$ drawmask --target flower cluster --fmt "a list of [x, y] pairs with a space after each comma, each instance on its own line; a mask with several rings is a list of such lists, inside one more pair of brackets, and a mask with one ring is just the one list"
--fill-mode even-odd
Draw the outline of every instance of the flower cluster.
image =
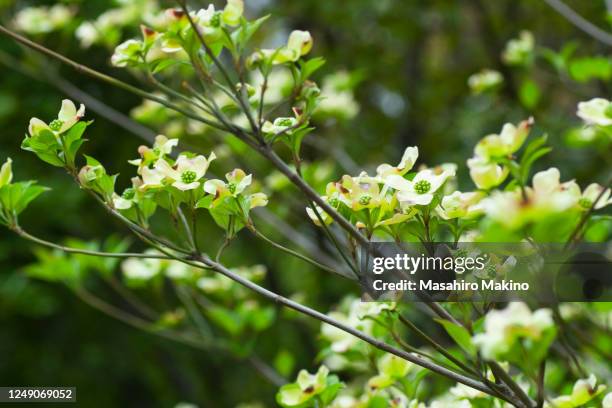
[[279, 389], [276, 399], [279, 405], [283, 407], [324, 406], [328, 406], [330, 402], [334, 400], [338, 392], [343, 386], [336, 376], [329, 374], [329, 369], [325, 366], [321, 366], [315, 374], [310, 374], [305, 370], [300, 371], [295, 382], [283, 386]]
[[100, 14], [95, 20], [82, 22], [77, 28], [75, 34], [84, 49], [96, 44], [114, 46], [117, 44], [121, 37], [123, 29], [133, 25], [142, 20], [154, 24], [156, 20], [159, 7], [156, 0], [131, 0], [118, 2], [118, 7], [109, 9]]
[[206, 178], [209, 166], [216, 157], [213, 151], [208, 157], [188, 152], [181, 152], [175, 160], [171, 155], [173, 148], [177, 146], [179, 139], [169, 139], [162, 135], [158, 135], [152, 148], [141, 146], [138, 150], [140, 158], [130, 161], [137, 169], [138, 176], [132, 179], [132, 187], [128, 188], [120, 195], [114, 194], [112, 202], [115, 208], [119, 210], [135, 209], [140, 216], [145, 209], [160, 205], [174, 213], [183, 203], [194, 212], [196, 208], [207, 208], [219, 226], [227, 230], [232, 235], [249, 223], [249, 212], [253, 208], [267, 205], [268, 200], [266, 195], [260, 192], [248, 194], [247, 191], [252, 182], [252, 177], [239, 168], [226, 174], [226, 181]]
[[[455, 164], [445, 164], [432, 168], [423, 168], [415, 172], [410, 172], [419, 156], [418, 147], [407, 147], [398, 165], [382, 164], [377, 167], [375, 176], [370, 176], [364, 172], [355, 177], [345, 175], [339, 181], [329, 183], [326, 188], [326, 193], [322, 198], [333, 208], [354, 222], [356, 226], [365, 230], [370, 235], [379, 230], [386, 232], [395, 238], [399, 236], [399, 229], [407, 222], [416, 217], [428, 217], [437, 213], [445, 219], [478, 214], [479, 210], [477, 204], [483, 195], [476, 193], [464, 193], [456, 192], [446, 197], [444, 185], [455, 176], [456, 168]], [[332, 222], [331, 217], [318, 206], [306, 209], [308, 215], [314, 223], [321, 226]]]
[[509, 173], [509, 168], [505, 165], [515, 152], [519, 150], [525, 141], [528, 135], [532, 124], [532, 120], [527, 120], [522, 122], [517, 126], [509, 123], [505, 124], [499, 134], [491, 134], [486, 136], [478, 142], [474, 150], [474, 157], [468, 160], [467, 164], [470, 170], [470, 176], [478, 188], [486, 190], [490, 189], [499, 185], [505, 180]]
[[[588, 378], [578, 380], [573, 386], [571, 394], [557, 397], [544, 404], [544, 408], [576, 408], [584, 405], [590, 402], [603, 392], [606, 388], [606, 385], [598, 383], [595, 375], [591, 374]], [[607, 408], [612, 405], [612, 394], [608, 394], [602, 402], [602, 407]]]
[[518, 190], [508, 191], [496, 191], [489, 197], [482, 201], [481, 205], [487, 216], [510, 229], [519, 229], [527, 224], [543, 220], [550, 215], [566, 213], [571, 210], [582, 211], [590, 210], [593, 206], [596, 211], [612, 203], [610, 196], [610, 189], [606, 189], [597, 183], [591, 183], [582, 191], [575, 181], [560, 182], [560, 171], [556, 168], [552, 168], [537, 173], [533, 176], [532, 187], [525, 187], [522, 192]]
[[531, 32], [524, 30], [519, 33], [519, 37], [508, 42], [502, 54], [502, 58], [505, 63], [509, 65], [523, 65], [527, 63], [531, 60], [534, 49], [535, 42], [533, 34]]
[[503, 81], [503, 77], [501, 73], [495, 70], [489, 69], [484, 69], [472, 75], [468, 78], [468, 85], [473, 94], [478, 94], [492, 90], [497, 88], [501, 85]]
[[[198, 54], [200, 36], [211, 50], [216, 53], [227, 47], [233, 54], [241, 50], [249, 38], [259, 26], [265, 18], [252, 22], [247, 22], [242, 16], [244, 7], [243, 0], [228, 0], [224, 9], [217, 11], [212, 3], [206, 8], [190, 12], [188, 17], [182, 9], [168, 9], [152, 20], [152, 27], [142, 26], [142, 40], [130, 39], [117, 46], [111, 60], [114, 66], [129, 67], [155, 65], [164, 60], [191, 58]], [[308, 32], [296, 30], [290, 35], [286, 45], [275, 49], [263, 49], [258, 51], [248, 59], [247, 64], [252, 67], [260, 63], [279, 64], [294, 62], [309, 52], [312, 46], [312, 38]], [[197, 29], [197, 34], [194, 30], [190, 20]], [[230, 36], [232, 30], [238, 35]]]
[[603, 98], [595, 98], [588, 101], [579, 103], [578, 108], [577, 115], [589, 125], [593, 125], [605, 127], [612, 126], [612, 102], [609, 101]]
[[[492, 360], [496, 359], [509, 358], [509, 354], [514, 346], [520, 341], [528, 349], [534, 349], [544, 344], [549, 344], [555, 331], [551, 309], [539, 309], [532, 313], [524, 303], [513, 302], [505, 309], [499, 311], [494, 310], [486, 314], [484, 332], [476, 335], [473, 339], [474, 344], [479, 348], [484, 358]], [[531, 355], [535, 359], [542, 356]]]
[[74, 14], [73, 10], [65, 5], [59, 3], [49, 7], [44, 6], [36, 7], [29, 7], [22, 9], [15, 15], [14, 24], [17, 29], [26, 33], [35, 35], [40, 34], [45, 34], [64, 28], [70, 21]]

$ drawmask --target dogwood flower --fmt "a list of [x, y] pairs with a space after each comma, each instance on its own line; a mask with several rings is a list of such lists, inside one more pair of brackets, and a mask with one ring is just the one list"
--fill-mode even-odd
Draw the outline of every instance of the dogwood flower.
[[385, 163], [378, 166], [376, 170], [377, 176], [383, 179], [390, 175], [396, 174], [402, 176], [407, 172], [412, 169], [417, 159], [419, 154], [418, 147], [414, 146], [415, 147], [408, 147], [406, 148], [398, 165], [395, 167]]
[[481, 189], [487, 190], [497, 186], [505, 180], [509, 173], [508, 168], [494, 163], [491, 163], [481, 157], [476, 157], [468, 159], [467, 163], [469, 170], [470, 177], [476, 186]]
[[482, 201], [482, 207], [487, 215], [492, 219], [499, 222], [509, 228], [517, 228], [531, 221], [536, 221], [549, 214], [563, 212], [578, 204], [580, 197], [580, 189], [574, 181], [560, 183], [560, 172], [556, 167], [535, 174], [532, 181], [532, 187], [525, 187], [524, 194], [518, 189], [512, 191], [496, 192]]
[[440, 206], [437, 207], [437, 211], [440, 216], [445, 219], [472, 217], [478, 214], [483, 210], [479, 203], [484, 196], [484, 194], [480, 192], [467, 192], [463, 193], [459, 191], [456, 191], [451, 194], [443, 197]]
[[535, 41], [533, 35], [530, 31], [523, 30], [519, 34], [519, 38], [509, 40], [502, 54], [502, 58], [508, 65], [520, 65], [526, 63], [533, 51]]
[[277, 395], [277, 402], [282, 406], [287, 407], [300, 406], [310, 400], [317, 395], [324, 391], [327, 385], [329, 370], [326, 366], [321, 366], [316, 374], [310, 374], [305, 370], [301, 370], [298, 374], [296, 382], [294, 383], [287, 384], [281, 387]]
[[122, 194], [120, 195], [113, 193], [112, 199], [114, 208], [120, 210], [126, 210], [132, 207], [138, 200], [138, 192], [141, 191], [140, 188], [143, 184], [143, 180], [138, 177], [134, 177], [131, 179], [132, 183], [132, 187], [126, 188]]
[[608, 393], [608, 395], [607, 393], [602, 402], [602, 407], [605, 408], [612, 408], [612, 392]]
[[213, 41], [219, 39], [222, 34], [221, 26], [222, 18], [222, 11], [216, 11], [214, 5], [210, 4], [206, 9], [201, 9], [192, 15], [194, 21], [197, 25], [202, 35], [206, 40]]
[[292, 117], [280, 117], [275, 119], [273, 123], [268, 121], [265, 122], [262, 127], [262, 131], [267, 134], [276, 135], [285, 132], [289, 133], [288, 129], [293, 128], [298, 122], [296, 118]]
[[270, 60], [274, 65], [297, 61], [301, 57], [309, 53], [313, 45], [313, 41], [312, 37], [308, 31], [295, 30], [291, 32], [286, 45], [277, 49], [262, 49], [257, 51], [247, 59], [247, 65], [252, 66], [261, 61], [262, 60]]
[[367, 175], [367, 173], [363, 172], [357, 177], [353, 177], [346, 175], [342, 177], [340, 188], [341, 187], [345, 193], [342, 197], [343, 202], [350, 208], [355, 211], [358, 211], [367, 208], [375, 208], [381, 205], [384, 199], [382, 195], [378, 184], [378, 180]]
[[[204, 191], [214, 197], [211, 206], [214, 207], [220, 203], [225, 197], [237, 197], [243, 193], [252, 182], [252, 174], [247, 175], [242, 169], [234, 169], [234, 170], [226, 174], [227, 182], [217, 179], [208, 180], [204, 184]], [[268, 199], [265, 194], [259, 192], [247, 196], [249, 203], [249, 208], [253, 208], [267, 205]]]
[[128, 163], [138, 166], [138, 173], [140, 174], [143, 167], [147, 167], [154, 163], [159, 159], [167, 155], [170, 155], [174, 147], [178, 146], [179, 139], [174, 138], [170, 139], [163, 135], [156, 135], [152, 149], [143, 145], [138, 148], [138, 152], [141, 157], [140, 159], [129, 160]]
[[129, 39], [120, 44], [116, 47], [112, 56], [111, 57], [111, 65], [118, 67], [137, 66], [142, 60], [143, 54], [143, 42], [139, 40]]
[[[533, 193], [528, 191], [528, 197], [532, 206], [551, 208], [557, 211], [562, 211], [574, 205], [579, 200], [580, 194], [580, 188], [573, 180], [562, 183], [560, 181], [560, 171], [553, 167], [535, 174], [532, 179]], [[587, 193], [591, 194], [591, 190]]]
[[600, 185], [596, 183], [591, 183], [593, 184], [588, 185], [582, 193], [578, 201], [578, 203], [582, 208], [586, 210], [590, 209], [593, 204], [599, 198], [594, 208], [596, 210], [603, 208], [612, 203], [612, 199], [610, 197], [611, 193], [610, 188], [606, 188], [606, 191], [602, 192], [604, 188]]
[[139, 191], [146, 191], [152, 189], [160, 188], [164, 187], [164, 182], [165, 176], [162, 172], [155, 168], [143, 167], [141, 171], [142, 183], [139, 187]]
[[505, 157], [510, 155], [520, 149], [528, 135], [534, 119], [530, 119], [520, 122], [518, 126], [508, 123], [503, 126], [499, 135], [495, 134], [488, 135], [479, 141], [474, 150], [476, 156], [488, 159], [499, 157]]
[[498, 71], [489, 69], [484, 69], [472, 75], [468, 78], [468, 85], [471, 90], [474, 94], [478, 94], [495, 88], [503, 82], [503, 76]]
[[[160, 259], [148, 258], [129, 258], [121, 263], [121, 269], [125, 277], [130, 280], [137, 281], [145, 281], [149, 280], [161, 272], [162, 267], [162, 263]], [[158, 254], [158, 252], [154, 250], [148, 250], [144, 253], [153, 254]]]
[[549, 309], [539, 309], [532, 313], [525, 304], [520, 302], [512, 302], [504, 310], [492, 310], [485, 316], [484, 332], [477, 334], [473, 337], [473, 342], [480, 350], [485, 359], [495, 359], [499, 358], [509, 351], [516, 341], [520, 338], [526, 338], [534, 340], [539, 340], [542, 336], [545, 330], [554, 326], [552, 318], [552, 311]]
[[288, 38], [287, 47], [285, 47], [293, 53], [292, 61], [296, 61], [300, 57], [305, 55], [309, 53], [313, 45], [313, 40], [311, 34], [307, 31], [297, 30], [293, 30]]
[[591, 125], [608, 126], [612, 125], [612, 102], [603, 98], [595, 98], [585, 102], [579, 102], [578, 105], [577, 116], [584, 120], [587, 124]]
[[407, 180], [398, 175], [391, 175], [387, 177], [385, 181], [386, 185], [393, 188], [398, 191], [397, 196], [398, 201], [404, 206], [421, 205], [428, 205], [433, 200], [434, 194], [447, 180], [450, 177], [454, 176], [454, 172], [445, 170], [438, 174], [432, 169], [425, 169], [416, 174], [412, 181]]
[[85, 107], [82, 103], [77, 111], [76, 107], [73, 102], [67, 99], [64, 99], [60, 110], [56, 119], [47, 124], [41, 120], [35, 117], [30, 120], [28, 131], [29, 131], [30, 136], [34, 136], [42, 130], [48, 130], [55, 134], [56, 136], [61, 134], [68, 130], [84, 116], [85, 112]]
[[[571, 394], [558, 397], [551, 400], [550, 403], [545, 403], [544, 408], [575, 408], [583, 406], [603, 392], [606, 388], [606, 385], [602, 384], [597, 385], [597, 379], [593, 373], [587, 378], [578, 380], [574, 385]], [[606, 406], [604, 403], [602, 406]]]
[[176, 188], [183, 191], [192, 190], [200, 186], [200, 180], [205, 174], [210, 164], [216, 157], [213, 151], [207, 159], [204, 155], [199, 155], [191, 158], [183, 154], [179, 156], [173, 167], [163, 158], [157, 161], [154, 168], [166, 178], [172, 181], [171, 185]]
[[368, 386], [371, 390], [377, 390], [388, 387], [394, 384], [396, 380], [400, 380], [404, 378], [412, 368], [413, 364], [410, 362], [388, 353], [380, 358], [377, 363], [378, 375], [369, 379]]
[[235, 197], [242, 193], [252, 182], [252, 174], [247, 175], [242, 169], [234, 169], [233, 171], [226, 174], [227, 183], [218, 179], [212, 179], [205, 182], [204, 187], [204, 191], [216, 197], [213, 203], [227, 196], [231, 196]]
[[7, 158], [6, 162], [4, 163], [0, 169], [0, 187], [10, 184], [13, 178], [12, 167], [12, 162], [11, 158]]
[[322, 81], [321, 94], [321, 98], [314, 112], [347, 119], [353, 118], [359, 111], [359, 105], [356, 101], [352, 89], [350, 74], [345, 71], [338, 71], [338, 72], [325, 76]]
[[70, 8], [62, 4], [56, 4], [50, 7], [27, 7], [19, 11], [16, 15], [14, 21], [15, 27], [19, 30], [29, 34], [45, 34], [64, 27], [70, 20], [74, 13]]
[[235, 26], [240, 23], [240, 19], [243, 13], [244, 9], [244, 5], [243, 0], [228, 0], [221, 17], [223, 22], [224, 23], [230, 26]]

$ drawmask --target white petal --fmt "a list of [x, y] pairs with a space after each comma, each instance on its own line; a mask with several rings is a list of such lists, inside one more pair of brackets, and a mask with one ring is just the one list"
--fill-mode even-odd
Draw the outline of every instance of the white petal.
[[142, 175], [143, 183], [140, 188], [141, 190], [145, 190], [151, 187], [156, 187], [161, 186], [164, 175], [160, 173], [157, 169], [151, 169], [147, 167], [142, 167]]
[[403, 204], [416, 205], [427, 205], [433, 200], [433, 195], [428, 193], [424, 194], [418, 194], [414, 192], [406, 191], [400, 191], [397, 195], [398, 200]]
[[[77, 111], [75, 106], [73, 102], [67, 99], [63, 99], [61, 109], [58, 114], [58, 119], [64, 122], [71, 121], [75, 119], [77, 115]], [[84, 106], [83, 109], [84, 111]]]
[[559, 189], [560, 183], [560, 173], [558, 169], [554, 167], [550, 168], [550, 169], [536, 173], [533, 177], [533, 187], [537, 195], [538, 194], [548, 194], [554, 191]]
[[29, 134], [32, 136], [36, 135], [40, 131], [45, 129], [51, 131], [51, 130], [47, 124], [41, 120], [37, 118], [31, 118], [28, 129]]
[[268, 197], [263, 193], [259, 192], [259, 193], [252, 194], [250, 197], [250, 207], [251, 209], [257, 207], [266, 206], [268, 203]]
[[171, 185], [174, 187], [178, 189], [183, 191], [192, 190], [198, 188], [200, 185], [200, 183], [196, 181], [191, 183], [184, 183], [181, 181], [176, 181]]
[[[167, 161], [163, 159], [159, 159], [155, 164], [155, 170], [160, 174], [171, 179], [176, 180], [180, 179], [180, 174], [177, 170], [173, 169]], [[143, 170], [143, 179], [144, 177], [144, 168]], [[179, 156], [179, 160], [181, 159]], [[145, 182], [146, 184], [146, 179]]]
[[252, 183], [252, 174], [245, 176], [237, 185], [235, 190], [235, 194], [239, 194], [240, 193]]
[[212, 179], [207, 181], [204, 183], [204, 191], [209, 194], [214, 195], [216, 195], [218, 190], [225, 188], [226, 188], [226, 184], [221, 180], [216, 179]]
[[412, 183], [401, 176], [397, 175], [391, 175], [385, 178], [385, 185], [400, 191], [408, 191], [412, 190]]
[[12, 160], [11, 158], [7, 158], [6, 162], [1, 166], [0, 171], [0, 187], [4, 186], [5, 185], [10, 184], [13, 178], [12, 167]]
[[[585, 189], [582, 196], [592, 202], [595, 202], [601, 193], [603, 187], [596, 183], [592, 183]], [[609, 204], [609, 199], [612, 191], [608, 187], [596, 204], [595, 209], [599, 209], [603, 208]]]
[[407, 147], [405, 150], [400, 162], [397, 167], [400, 171], [405, 172], [410, 170], [413, 166], [417, 159], [419, 154], [418, 147], [415, 146], [411, 147]]

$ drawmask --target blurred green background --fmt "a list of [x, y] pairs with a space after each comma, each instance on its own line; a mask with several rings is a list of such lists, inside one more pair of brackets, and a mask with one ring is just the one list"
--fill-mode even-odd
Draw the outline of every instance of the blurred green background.
[[[609, 168], [609, 145], [574, 140], [568, 130], [581, 127], [575, 113], [577, 101], [612, 96], [610, 50], [575, 28], [542, 1], [529, 0], [405, 1], [245, 0], [247, 18], [270, 13], [273, 21], [260, 38], [269, 43], [295, 29], [310, 30], [316, 42], [312, 54], [328, 59], [315, 80], [342, 69], [350, 72], [359, 113], [350, 120], [327, 118], [317, 123], [318, 129], [310, 138], [324, 147], [308, 145], [305, 158], [330, 164], [330, 178], [341, 175], [344, 170], [372, 169], [381, 162], [395, 163], [407, 145], [419, 145], [423, 163], [458, 162], [460, 187], [471, 189], [465, 163], [476, 141], [485, 134], [499, 131], [504, 122], [520, 120], [532, 115], [536, 122], [536, 134], [547, 132], [554, 151], [539, 165], [562, 164], [564, 179], [604, 182]], [[170, 407], [183, 400], [205, 407], [233, 407], [240, 402], [257, 401], [272, 407], [275, 389], [244, 359], [175, 343], [134, 329], [99, 313], [73, 296], [63, 285], [28, 279], [22, 268], [34, 261], [31, 245], [2, 229], [0, 237], [0, 385], [77, 386], [79, 405], [90, 407], [126, 406]], [[17, 179], [34, 179], [54, 189], [35, 202], [20, 221], [32, 232], [54, 242], [68, 236], [89, 241], [127, 232], [117, 223], [112, 221], [58, 169], [51, 169], [18, 147], [32, 115], [47, 120], [54, 117], [65, 94], [46, 76], [60, 76], [124, 114], [142, 102], [137, 97], [94, 81], [70, 69], [31, 55], [3, 36], [0, 40], [0, 160], [12, 156]], [[232, 266], [265, 263], [270, 270], [265, 284], [287, 295], [300, 291], [307, 303], [325, 311], [355, 288], [282, 257], [244, 233], [226, 257]], [[317, 324], [282, 318], [258, 337], [254, 347], [262, 358], [273, 362], [281, 349], [293, 355], [287, 374], [293, 378], [296, 368], [316, 366]], [[58, 32], [32, 37], [76, 60], [135, 83], [130, 75], [109, 66], [111, 48], [99, 45], [83, 50], [73, 33], [79, 21], [92, 19], [117, 3], [104, 0], [65, 1], [78, 12], [73, 22]], [[86, 151], [117, 172], [127, 174], [134, 170], [127, 163], [143, 140], [89, 110], [87, 117], [97, 122], [89, 130]], [[507, 41], [518, 36], [521, 30], [531, 30], [537, 47], [532, 60], [515, 67], [504, 64], [501, 55]], [[500, 88], [475, 95], [467, 85], [468, 77], [484, 68], [496, 69], [505, 76]], [[568, 1], [568, 5], [599, 27], [610, 29], [605, 1]], [[287, 215], [286, 220], [319, 243], [322, 239], [304, 216], [302, 207], [271, 206], [274, 212]], [[50, 2], [0, 0], [0, 20], [8, 26], [21, 8], [54, 3]], [[92, 292], [121, 304], [105, 284], [93, 280], [87, 284]], [[270, 170], [262, 163], [256, 163], [256, 176], [263, 180]], [[137, 24], [122, 32], [123, 39], [138, 35]], [[24, 68], [44, 71], [31, 77], [21, 72]], [[192, 7], [206, 6], [202, 1], [192, 1]], [[121, 186], [128, 184], [128, 177], [122, 177]], [[219, 175], [227, 169], [213, 168]], [[312, 183], [324, 185], [313, 176]]]

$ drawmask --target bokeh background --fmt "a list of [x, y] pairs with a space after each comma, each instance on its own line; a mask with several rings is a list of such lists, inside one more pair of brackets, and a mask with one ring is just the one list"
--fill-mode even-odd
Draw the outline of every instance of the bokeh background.
[[[460, 187], [471, 189], [465, 163], [476, 141], [486, 134], [499, 131], [503, 123], [535, 117], [535, 134], [547, 133], [554, 150], [538, 166], [561, 165], [566, 178], [603, 183], [610, 168], [609, 146], [575, 137], [581, 126], [575, 115], [576, 103], [597, 96], [612, 96], [610, 50], [575, 28], [541, 0], [400, 1], [245, 0], [247, 17], [271, 13], [273, 22], [258, 36], [262, 44], [277, 42], [293, 29], [310, 30], [315, 42], [312, 55], [324, 56], [328, 62], [315, 76], [315, 81], [337, 71], [345, 71], [358, 112], [321, 118], [304, 154], [309, 161], [319, 163], [308, 177], [320, 189], [328, 179], [374, 167], [381, 162], [395, 163], [407, 145], [419, 145], [423, 163], [458, 162]], [[0, 234], [0, 385], [77, 386], [79, 405], [90, 407], [126, 406], [169, 407], [185, 400], [206, 407], [232, 407], [242, 402], [257, 401], [273, 407], [274, 389], [243, 355], [195, 349], [137, 330], [100, 313], [74, 296], [65, 285], [27, 277], [24, 268], [36, 261], [32, 245], [3, 230]], [[17, 179], [36, 179], [53, 189], [34, 203], [20, 221], [32, 232], [54, 242], [69, 237], [92, 241], [127, 232], [111, 220], [58, 169], [50, 169], [19, 147], [30, 117], [54, 118], [61, 99], [67, 97], [66, 81], [127, 116], [141, 101], [136, 97], [93, 80], [22, 49], [7, 38], [0, 38], [0, 158], [12, 157]], [[306, 303], [326, 311], [354, 288], [279, 255], [245, 233], [226, 255], [229, 265], [267, 264], [269, 270], [265, 284], [284, 294], [299, 294]], [[258, 355], [292, 378], [297, 368], [316, 366], [317, 324], [279, 313], [279, 320], [252, 340]], [[137, 79], [109, 65], [112, 44], [96, 44], [84, 50], [73, 33], [82, 20], [91, 20], [118, 3], [105, 0], [64, 1], [77, 13], [62, 30], [30, 37], [101, 71], [137, 83]], [[96, 120], [90, 129], [85, 150], [116, 172], [128, 174], [134, 170], [127, 163], [144, 140], [90, 110], [87, 116]], [[305, 218], [303, 208], [293, 203], [298, 192], [287, 186], [285, 204], [271, 204], [272, 210], [318, 245], [324, 240]], [[532, 31], [536, 43], [532, 60], [516, 67], [503, 63], [502, 52], [508, 40], [517, 37], [522, 29]], [[594, 25], [610, 30], [610, 14], [604, 1], [572, 1], [566, 2]], [[504, 83], [488, 92], [474, 93], [467, 84], [469, 76], [485, 68], [495, 69], [503, 75]], [[46, 5], [53, 2], [0, 0], [0, 21], [8, 26], [23, 7]], [[93, 293], [122, 305], [107, 285], [91, 278], [86, 283]], [[274, 174], [265, 164], [243, 156], [235, 160], [248, 162], [260, 180]], [[126, 29], [118, 28], [119, 39], [138, 35], [137, 23]], [[213, 145], [187, 133], [184, 138], [207, 149]], [[142, 296], [155, 305], [160, 300], [143, 292]], [[164, 124], [146, 124], [156, 133]], [[194, 7], [205, 6], [203, 1], [192, 1]], [[124, 186], [130, 181], [127, 176], [119, 182]], [[231, 152], [239, 156], [240, 145]], [[236, 337], [237, 344], [248, 340]], [[227, 171], [221, 165], [215, 172]]]

